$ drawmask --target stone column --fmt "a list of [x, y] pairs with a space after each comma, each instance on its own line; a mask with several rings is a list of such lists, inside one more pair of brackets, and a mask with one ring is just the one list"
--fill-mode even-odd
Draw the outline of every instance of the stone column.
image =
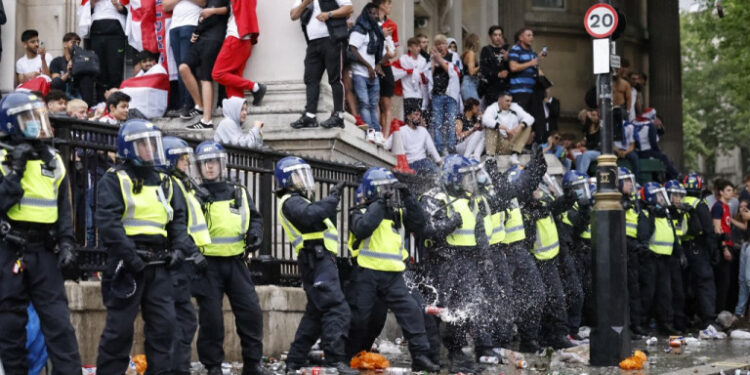
[[504, 30], [505, 42], [512, 45], [514, 41], [513, 36], [516, 31], [525, 26], [525, 8], [526, 1], [498, 1], [499, 13], [499, 22]]
[[0, 26], [2, 33], [2, 55], [0, 59], [0, 92], [5, 93], [11, 91], [14, 87], [14, 83], [16, 52], [16, 12], [16, 1], [4, 1], [3, 3], [7, 19], [7, 24]]
[[666, 135], [661, 141], [665, 152], [675, 164], [678, 169], [683, 166], [683, 151], [682, 108], [681, 87], [680, 32], [678, 0], [648, 1], [649, 58], [650, 106], [656, 108], [663, 120], [666, 127]]

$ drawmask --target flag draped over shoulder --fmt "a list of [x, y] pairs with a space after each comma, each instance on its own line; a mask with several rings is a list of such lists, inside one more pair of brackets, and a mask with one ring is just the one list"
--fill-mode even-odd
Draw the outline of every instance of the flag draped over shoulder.
[[142, 112], [149, 119], [163, 116], [168, 104], [169, 82], [169, 77], [165, 69], [160, 65], [156, 65], [145, 74], [125, 80], [121, 83], [120, 90], [131, 97], [130, 108], [135, 108]]
[[146, 50], [151, 52], [160, 54], [159, 63], [163, 65], [171, 79], [177, 79], [177, 67], [170, 47], [169, 34], [167, 31], [171, 22], [171, 13], [164, 11], [160, 0], [130, 0], [129, 9], [125, 30], [130, 45], [139, 51]]

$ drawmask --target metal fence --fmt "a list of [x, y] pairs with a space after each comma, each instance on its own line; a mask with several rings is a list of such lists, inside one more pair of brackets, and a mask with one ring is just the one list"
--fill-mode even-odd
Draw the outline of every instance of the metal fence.
[[[96, 210], [96, 186], [98, 179], [109, 168], [114, 157], [118, 126], [66, 118], [56, 118], [52, 119], [56, 136], [59, 141], [56, 145], [67, 162], [71, 187], [76, 239], [84, 251], [94, 249], [98, 243], [96, 225], [93, 215]], [[289, 154], [273, 151], [225, 146], [228, 152], [228, 174], [230, 179], [245, 186], [248, 190], [263, 218], [264, 242], [256, 258], [256, 266], [261, 267], [271, 264], [280, 275], [282, 284], [297, 284], [296, 256], [277, 219], [278, 201], [274, 193], [273, 170], [276, 162]], [[346, 183], [342, 193], [341, 203], [336, 219], [340, 237], [339, 258], [345, 258], [349, 255], [346, 246], [348, 235], [348, 212], [354, 205], [354, 192], [361, 179], [366, 167], [305, 158], [312, 168], [316, 183], [316, 200], [327, 196], [331, 188], [341, 181]], [[411, 181], [410, 185], [418, 189], [423, 188], [426, 183]], [[193, 147], [197, 146], [198, 140], [185, 139]], [[416, 177], [400, 176], [399, 179], [411, 179]], [[170, 135], [168, 130], [164, 135]]]

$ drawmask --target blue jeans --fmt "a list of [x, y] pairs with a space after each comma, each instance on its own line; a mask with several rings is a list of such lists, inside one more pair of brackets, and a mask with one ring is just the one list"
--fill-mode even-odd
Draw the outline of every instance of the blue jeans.
[[744, 315], [746, 306], [750, 297], [750, 262], [748, 262], [748, 257], [750, 257], [750, 243], [747, 242], [742, 245], [739, 262], [740, 261], [738, 278], [739, 284], [738, 302], [735, 311], [735, 315]]
[[583, 173], [588, 174], [588, 170], [592, 161], [596, 160], [596, 159], [601, 153], [595, 150], [587, 150], [581, 155], [576, 158], [576, 170]]
[[[431, 132], [434, 138], [436, 148], [439, 153], [444, 154], [446, 148], [450, 154], [456, 153], [456, 146], [457, 140], [454, 122], [458, 112], [458, 103], [452, 97], [445, 95], [435, 95], [432, 100], [432, 111]], [[447, 135], [447, 145], [444, 136], [445, 138]]]
[[475, 99], [480, 100], [478, 92], [478, 80], [476, 76], [470, 76], [466, 75], [468, 76], [464, 76], [461, 87], [461, 92], [462, 100], [466, 100], [470, 98], [474, 98]]
[[378, 106], [380, 87], [379, 81], [377, 77], [371, 81], [368, 77], [364, 77], [359, 75], [353, 74], [353, 83], [355, 94], [357, 98], [361, 117], [364, 122], [368, 124], [371, 129], [380, 132], [381, 128], [379, 121]]
[[438, 168], [435, 162], [429, 158], [425, 158], [409, 163], [409, 167], [417, 172], [418, 175], [424, 175], [435, 174], [438, 172]]
[[[196, 28], [195, 26], [183, 26], [174, 28], [169, 31], [170, 43], [176, 64], [179, 66], [185, 59], [191, 46], [190, 40], [192, 35]], [[193, 107], [194, 103], [185, 86], [180, 75], [178, 73], [178, 81], [179, 87], [178, 96], [179, 94], [178, 103], [180, 108], [189, 108]]]

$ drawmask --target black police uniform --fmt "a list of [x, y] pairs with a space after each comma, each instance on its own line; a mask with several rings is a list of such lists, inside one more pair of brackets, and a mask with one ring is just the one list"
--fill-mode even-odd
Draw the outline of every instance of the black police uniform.
[[[565, 281], [565, 289], [572, 291], [581, 290], [582, 297], [571, 294], [571, 303], [568, 303], [568, 323], [569, 331], [576, 331], [582, 325], [589, 325], [593, 322], [594, 316], [592, 295], [593, 291], [591, 267], [592, 239], [581, 237], [584, 232], [590, 233], [590, 220], [592, 207], [588, 205], [575, 205], [563, 214], [568, 220], [562, 220], [558, 227], [562, 229], [562, 237], [569, 240], [565, 257], [566, 262], [572, 261], [578, 279], [572, 279], [572, 272], [566, 274]], [[564, 265], [567, 270], [569, 265]]]
[[[350, 326], [351, 312], [343, 294], [334, 254], [325, 249], [323, 240], [309, 240], [304, 242], [303, 248], [299, 252], [297, 259], [302, 282], [307, 298], [306, 310], [299, 325], [287, 357], [287, 363], [293, 366], [300, 366], [306, 362], [308, 353], [313, 344], [320, 338], [327, 362], [332, 363], [346, 361], [346, 341]], [[339, 200], [339, 193], [335, 191], [331, 195], [317, 202], [311, 202], [297, 193], [288, 193], [291, 195], [282, 206], [283, 215], [302, 233], [311, 233], [325, 231], [327, 227], [323, 220], [330, 219], [334, 224]]]
[[[545, 289], [545, 297], [544, 304], [537, 307], [542, 309], [542, 316], [539, 334], [539, 339], [542, 345], [548, 345], [556, 348], [572, 346], [569, 342], [565, 342], [569, 330], [566, 306], [565, 292], [559, 271], [559, 255], [545, 261], [535, 260]], [[528, 249], [533, 249], [537, 234], [536, 222], [548, 216], [555, 217], [561, 214], [571, 205], [565, 197], [561, 197], [548, 204], [542, 201], [533, 200], [522, 206], [524, 226], [526, 233], [525, 243]]]
[[[650, 251], [648, 248], [643, 248], [636, 237], [626, 236], [627, 262], [627, 283], [628, 287], [630, 327], [633, 332], [637, 334], [645, 334], [642, 328], [644, 317], [642, 302], [640, 282], [640, 268], [641, 258], [645, 252]], [[621, 201], [624, 211], [633, 210], [638, 216], [642, 209], [640, 200], [630, 198], [623, 194]]]
[[[198, 252], [187, 233], [185, 200], [179, 189], [170, 184], [163, 184], [162, 176], [149, 167], [138, 167], [128, 162], [107, 171], [97, 185], [97, 209], [95, 215], [100, 237], [109, 254], [107, 269], [103, 274], [101, 284], [103, 301], [108, 313], [98, 348], [97, 374], [121, 374], [127, 369], [134, 333], [134, 322], [140, 307], [145, 323], [144, 327], [146, 355], [149, 359], [148, 374], [172, 373], [171, 347], [173, 343], [175, 315], [172, 278], [166, 265], [144, 266], [149, 257], [162, 257], [168, 244], [166, 237], [159, 235], [126, 235], [123, 220], [125, 206], [117, 171], [124, 170], [133, 182], [135, 191], [140, 183], [146, 186], [170, 186], [172, 197], [169, 203], [173, 210], [173, 219], [166, 224], [167, 234], [173, 249], [179, 249], [183, 256]], [[114, 277], [117, 262], [123, 260], [125, 271], [135, 279], [136, 290], [129, 298], [112, 291], [123, 288]], [[171, 259], [177, 255], [174, 250], [168, 252], [169, 260], [179, 266], [179, 261]], [[149, 252], [149, 256], [143, 259], [137, 254], [136, 250]]]
[[[419, 355], [428, 355], [430, 347], [426, 334], [423, 314], [414, 298], [410, 294], [403, 277], [403, 272], [386, 272], [357, 267], [354, 272], [351, 287], [353, 292], [349, 293], [352, 318], [347, 354], [350, 357], [362, 350], [369, 350], [368, 327], [370, 323], [374, 306], [380, 302], [392, 310], [408, 341], [410, 351], [413, 358]], [[369, 238], [380, 225], [383, 220], [392, 220], [394, 225], [403, 226], [405, 233], [421, 233], [425, 225], [425, 214], [412, 195], [406, 195], [404, 201], [404, 206], [399, 216], [395, 209], [388, 206], [384, 199], [379, 199], [369, 204], [365, 212], [358, 209], [352, 211], [350, 217], [350, 230], [357, 240]]]
[[688, 261], [688, 270], [684, 273], [686, 289], [693, 291], [687, 294], [694, 296], [694, 301], [690, 305], [689, 311], [696, 311], [702, 322], [702, 328], [715, 322], [716, 316], [715, 306], [716, 296], [716, 285], [714, 281], [714, 273], [711, 263], [712, 256], [718, 252], [718, 241], [715, 233], [709, 207], [703, 199], [694, 207], [688, 205], [687, 214], [689, 215], [687, 236], [683, 237], [682, 246]]
[[[199, 360], [209, 369], [220, 367], [224, 359], [224, 348], [223, 296], [226, 294], [233, 312], [242, 350], [243, 366], [243, 374], [248, 374], [252, 371], [258, 371], [262, 353], [263, 328], [262, 313], [249, 270], [243, 258], [244, 254], [233, 256], [214, 256], [204, 253], [208, 262], [208, 267], [204, 276], [196, 280], [193, 290], [199, 307], [199, 327], [197, 345]], [[209, 228], [211, 228], [211, 216], [212, 202], [233, 200], [237, 195], [246, 200], [250, 215], [249, 227], [245, 236], [246, 249], [253, 251], [258, 249], [263, 238], [263, 220], [247, 190], [240, 186], [224, 182], [214, 182], [201, 185], [209, 191], [209, 196], [204, 203], [204, 210]], [[238, 207], [241, 202], [234, 202]]]
[[[53, 364], [53, 374], [80, 374], [81, 364], [75, 333], [71, 324], [63, 277], [58, 264], [58, 255], [53, 252], [55, 245], [64, 243], [71, 249], [74, 242], [71, 209], [69, 199], [69, 182], [66, 174], [57, 190], [57, 221], [53, 224], [9, 221], [13, 234], [25, 240], [25, 247], [7, 237], [0, 241], [0, 361], [8, 375], [26, 375], [28, 371], [26, 340], [27, 307], [31, 301], [37, 311], [49, 356]], [[0, 215], [7, 221], [7, 211], [20, 202], [24, 191], [20, 183], [21, 176], [14, 171], [0, 175]], [[21, 258], [24, 269], [14, 273], [14, 267]], [[48, 171], [41, 171], [44, 176], [55, 177]], [[46, 155], [53, 155], [54, 150], [50, 150]], [[60, 162], [57, 168], [65, 168]]]

